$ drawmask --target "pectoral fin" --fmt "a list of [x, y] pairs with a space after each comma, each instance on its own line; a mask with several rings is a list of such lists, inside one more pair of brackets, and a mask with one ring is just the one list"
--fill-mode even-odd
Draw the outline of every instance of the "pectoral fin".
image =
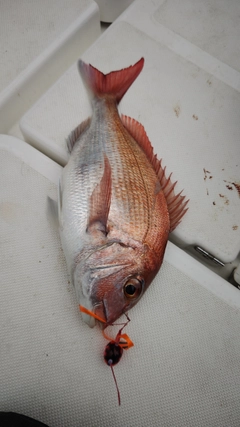
[[90, 209], [87, 230], [87, 232], [91, 232], [93, 229], [101, 231], [102, 233], [106, 235], [108, 231], [107, 228], [107, 224], [110, 207], [111, 201], [111, 188], [112, 184], [111, 177], [111, 167], [108, 159], [106, 155], [104, 157], [104, 172], [100, 182], [96, 186], [90, 198], [89, 209]]

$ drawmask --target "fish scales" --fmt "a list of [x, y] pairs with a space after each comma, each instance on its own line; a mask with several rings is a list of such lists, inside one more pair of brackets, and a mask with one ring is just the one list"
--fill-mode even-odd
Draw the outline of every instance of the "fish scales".
[[[186, 203], [183, 196], [174, 194], [174, 185], [165, 175], [165, 171], [153, 153], [152, 147], [142, 126], [133, 119], [119, 116], [117, 105], [126, 91], [137, 77], [143, 66], [143, 58], [132, 67], [105, 75], [90, 65], [79, 61], [79, 70], [86, 85], [92, 94], [93, 115], [74, 130], [67, 141], [71, 152], [68, 164], [64, 168], [59, 191], [59, 214], [61, 239], [72, 282], [75, 288], [79, 304], [90, 310], [105, 321], [105, 326], [111, 323], [137, 303], [154, 278], [161, 265], [169, 233], [177, 224], [185, 212]], [[94, 326], [96, 320], [85, 313], [82, 317], [90, 326]]]
[[108, 123], [110, 130], [110, 139], [112, 146], [108, 152], [108, 156], [112, 165], [113, 178], [112, 181], [114, 193], [112, 200], [113, 202], [110, 209], [109, 219], [111, 222], [111, 216], [115, 216], [114, 221], [118, 218], [117, 222], [119, 227], [126, 233], [133, 235], [138, 240], [143, 241], [145, 235], [147, 230], [149, 213], [148, 193], [141, 171], [141, 162], [139, 165], [139, 148], [135, 141], [128, 135], [119, 118], [117, 110], [115, 112], [111, 107]]
[[[79, 150], [76, 161], [77, 163], [76, 177], [74, 174], [71, 182], [73, 187], [71, 192], [73, 196], [78, 192], [77, 197], [84, 202], [84, 208], [78, 203], [78, 209], [76, 213], [77, 218], [77, 222], [82, 223], [86, 226], [87, 220], [89, 195], [100, 180], [102, 176], [104, 167], [104, 153], [106, 153], [112, 169], [112, 201], [109, 216], [109, 222], [116, 224], [120, 229], [126, 233], [134, 233], [134, 237], [138, 240], [143, 241], [149, 227], [149, 193], [150, 189], [144, 181], [143, 174], [146, 174], [146, 158], [137, 144], [127, 133], [120, 120], [117, 109], [112, 99], [105, 106], [100, 102], [102, 108], [97, 107], [97, 112], [101, 113], [93, 116], [92, 122], [85, 139], [86, 143], [75, 149]], [[150, 173], [153, 173], [151, 165], [149, 165]], [[139, 153], [144, 158], [139, 160]]]

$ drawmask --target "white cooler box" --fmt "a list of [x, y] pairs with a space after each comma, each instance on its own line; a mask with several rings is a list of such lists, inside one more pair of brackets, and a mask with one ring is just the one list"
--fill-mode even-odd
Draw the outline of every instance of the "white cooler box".
[[99, 9], [93, 0], [12, 0], [8, 2], [1, 0], [0, 5], [1, 62], [0, 85], [0, 133], [14, 133], [18, 132], [15, 125], [23, 114], [53, 83], [94, 41], [100, 34]]
[[[115, 371], [121, 395], [121, 406], [118, 407], [117, 394], [110, 368], [104, 363], [103, 354], [106, 342], [98, 328], [91, 329], [82, 322], [74, 292], [70, 284], [58, 233], [52, 225], [47, 209], [47, 197], [57, 198], [57, 185], [61, 170], [68, 158], [65, 139], [74, 127], [91, 114], [91, 107], [75, 62], [55, 83], [23, 116], [20, 124], [25, 140], [33, 146], [10, 136], [0, 136], [1, 187], [0, 206], [0, 224], [2, 240], [0, 297], [1, 301], [0, 318], [1, 326], [0, 410], [19, 412], [40, 420], [50, 426], [186, 426], [240, 426], [240, 367], [239, 363], [240, 291], [226, 280], [239, 262], [240, 236], [239, 194], [237, 190], [240, 179], [239, 117], [240, 101], [239, 45], [240, 29], [237, 20], [239, 6], [237, 1], [227, 4], [214, 1], [192, 2], [185, 0], [179, 5], [170, 0], [149, 2], [136, 1], [81, 56], [105, 73], [128, 66], [144, 56], [145, 68], [121, 101], [120, 111], [143, 123], [156, 152], [178, 183], [177, 190], [183, 189], [189, 200], [189, 210], [168, 244], [162, 268], [144, 297], [129, 313], [131, 321], [125, 330], [135, 344], [133, 348], [125, 352]], [[196, 245], [205, 251], [206, 262], [195, 249]], [[186, 252], [199, 256], [199, 262]]]

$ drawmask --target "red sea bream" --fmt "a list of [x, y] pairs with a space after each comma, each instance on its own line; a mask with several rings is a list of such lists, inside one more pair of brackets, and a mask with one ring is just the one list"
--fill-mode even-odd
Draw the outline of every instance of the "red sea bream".
[[[112, 323], [136, 304], [150, 285], [161, 266], [169, 234], [178, 224], [186, 211], [186, 200], [181, 194], [174, 195], [174, 184], [166, 177], [165, 172], [153, 151], [151, 144], [142, 125], [132, 118], [119, 115], [117, 106], [123, 96], [142, 70], [144, 63], [143, 57], [134, 66], [105, 75], [93, 67], [80, 60], [78, 65], [81, 76], [92, 97], [93, 115], [78, 126], [68, 138], [68, 147], [71, 154], [63, 172], [59, 190], [59, 215], [61, 239], [71, 279], [76, 291], [77, 299], [79, 304], [104, 319], [107, 325]], [[95, 326], [95, 319], [87, 314], [83, 314], [84, 321], [90, 326]]]

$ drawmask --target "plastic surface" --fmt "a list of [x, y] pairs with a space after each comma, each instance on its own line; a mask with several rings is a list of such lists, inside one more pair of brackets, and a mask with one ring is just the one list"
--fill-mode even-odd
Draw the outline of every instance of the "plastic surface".
[[120, 0], [122, 1], [116, 0], [95, 0], [99, 7], [100, 13], [100, 21], [110, 23], [117, 19], [117, 17], [134, 1], [132, 0]]
[[13, 0], [9, 2], [0, 0], [0, 17], [2, 54], [0, 84], [0, 133], [6, 133], [21, 116], [58, 77], [90, 46], [100, 33], [99, 11], [95, 2], [91, 0], [61, 0], [48, 2], [47, 0], [36, 0], [32, 2], [28, 0]]
[[[170, 243], [167, 248], [166, 257], [160, 272], [144, 297], [129, 313], [131, 320], [125, 331], [134, 342], [134, 347], [125, 352], [115, 371], [121, 395], [122, 406], [118, 407], [117, 394], [110, 369], [103, 360], [104, 349], [107, 343], [98, 328], [90, 329], [83, 323], [76, 303], [75, 294], [68, 281], [66, 266], [57, 231], [53, 228], [47, 212], [47, 197], [56, 198], [56, 189], [61, 167], [25, 143], [8, 136], [0, 136], [0, 158], [1, 178], [0, 229], [4, 250], [1, 255], [0, 361], [0, 410], [18, 412], [36, 419], [52, 427], [71, 426], [137, 426], [141, 425], [164, 426], [239, 426], [240, 412], [239, 403], [240, 369], [238, 358], [240, 350], [239, 332], [240, 322], [240, 309], [239, 292], [229, 285], [228, 305], [204, 287], [213, 282], [220, 289], [224, 281]], [[116, 326], [114, 331], [107, 331], [109, 335], [115, 337], [120, 326]], [[198, 282], [192, 279], [191, 274], [198, 277]]]
[[[214, 282], [217, 288], [221, 288], [224, 281], [170, 243], [167, 248], [166, 257], [160, 272], [144, 297], [129, 313], [131, 320], [125, 331], [134, 342], [134, 347], [125, 352], [115, 371], [121, 395], [122, 406], [118, 407], [117, 394], [110, 369], [103, 360], [104, 349], [107, 343], [98, 328], [91, 329], [82, 322], [73, 290], [69, 283], [66, 266], [57, 231], [53, 228], [47, 212], [47, 197], [56, 198], [56, 186], [61, 171], [61, 167], [23, 142], [7, 136], [0, 136], [1, 199], [0, 208], [0, 229], [4, 250], [1, 255], [0, 361], [0, 410], [18, 412], [36, 419], [52, 427], [71, 426], [137, 426], [141, 425], [164, 426], [239, 426], [240, 412], [239, 403], [240, 369], [238, 358], [240, 350], [239, 332], [240, 322], [240, 293], [229, 285], [228, 305], [204, 287]], [[116, 326], [114, 331], [107, 331], [108, 335], [115, 337], [120, 326]], [[198, 281], [192, 280], [191, 275], [198, 277]]]
[[[205, 52], [160, 23], [162, 1], [149, 3], [147, 7], [145, 2], [139, 1], [131, 5], [127, 10], [91, 47], [82, 57], [104, 72], [125, 67], [137, 61], [141, 56], [145, 56], [145, 67], [121, 102], [120, 111], [140, 121], [144, 126], [157, 154], [161, 158], [169, 173], [173, 171], [173, 180], [178, 180], [177, 190], [183, 190], [190, 200], [189, 210], [181, 224], [174, 232], [171, 238], [183, 247], [199, 245], [222, 261], [228, 263], [234, 261], [239, 253], [240, 243], [240, 233], [239, 212], [240, 200], [236, 185], [240, 183], [240, 124], [239, 120], [240, 94], [237, 89], [240, 81], [240, 74], [216, 58]], [[73, 65], [32, 109], [21, 120], [21, 128], [27, 141], [31, 143], [61, 164], [65, 163], [68, 157], [65, 144], [65, 139], [72, 129], [92, 113], [88, 97], [78, 74], [77, 66]], [[206, 29], [205, 39], [208, 33]]]
[[[134, 347], [125, 352], [115, 368], [122, 404], [118, 407], [117, 393], [111, 372], [103, 358], [106, 341], [98, 328], [90, 329], [83, 323], [69, 279], [58, 233], [49, 214], [47, 197], [57, 198], [57, 187], [62, 167], [29, 145], [12, 137], [0, 135], [0, 233], [1, 237], [0, 334], [0, 411], [22, 413], [43, 422], [50, 427], [83, 426], [126, 426], [239, 427], [240, 413], [239, 403], [240, 373], [239, 360], [240, 292], [169, 241], [162, 268], [142, 300], [129, 313], [131, 321], [124, 330], [134, 342]], [[239, 27], [237, 23], [238, 3], [234, 0], [229, 7], [213, 0], [198, 3], [185, 0], [179, 5], [170, 0], [146, 2], [142, 0], [134, 3], [126, 12], [82, 58], [106, 72], [129, 65], [144, 55], [146, 60], [145, 68], [122, 102], [120, 109], [143, 123], [157, 151], [179, 182], [178, 189], [185, 187], [185, 193], [191, 198], [190, 209], [175, 237], [186, 243], [198, 237], [209, 249], [217, 247], [220, 255], [231, 258], [239, 247], [238, 223], [233, 221], [239, 218], [239, 200], [231, 182], [239, 177], [239, 128], [237, 117], [239, 109]], [[62, 163], [67, 161], [65, 137], [83, 119], [92, 112], [75, 64], [23, 118], [22, 127], [29, 142]], [[86, 21], [67, 23], [67, 14], [73, 11], [61, 9], [56, 16], [66, 17], [66, 29], [55, 42], [27, 67], [1, 95], [0, 129], [7, 129], [44, 89], [63, 72], [64, 64], [58, 66], [66, 53], [66, 68], [69, 47], [92, 39], [86, 34], [96, 34], [97, 8], [91, 1], [93, 7], [84, 14]], [[32, 14], [28, 11], [26, 24], [31, 37], [36, 33], [30, 29]], [[121, 326], [105, 331], [114, 338]], [[79, 2], [73, 9], [74, 13], [85, 2]], [[30, 8], [32, 3], [20, 0]], [[229, 233], [231, 224], [237, 227]], [[45, 69], [43, 80], [39, 77]], [[49, 11], [55, 1], [45, 11]]]

